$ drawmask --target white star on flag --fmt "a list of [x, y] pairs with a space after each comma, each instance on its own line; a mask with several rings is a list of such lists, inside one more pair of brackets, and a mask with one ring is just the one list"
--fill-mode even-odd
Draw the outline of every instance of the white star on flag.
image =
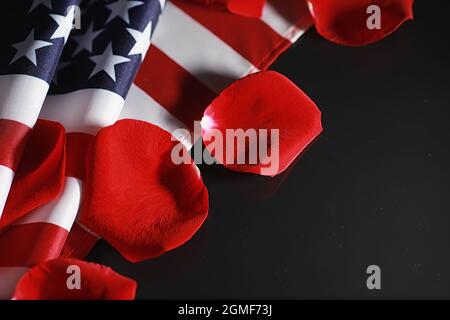
[[118, 64], [124, 63], [130, 61], [130, 59], [119, 55], [114, 55], [113, 52], [111, 43], [109, 43], [107, 47], [101, 55], [91, 56], [90, 59], [95, 63], [95, 67], [91, 73], [89, 77], [90, 78], [96, 74], [102, 71], [106, 72], [111, 78], [114, 82], [116, 81], [115, 66]]
[[92, 49], [93, 41], [103, 30], [99, 30], [95, 31], [93, 29], [93, 23], [91, 23], [84, 34], [75, 34], [71, 36], [71, 39], [77, 43], [77, 46], [75, 50], [72, 55], [73, 56], [77, 55], [80, 52], [84, 49], [91, 53], [92, 53]]
[[152, 22], [150, 21], [145, 28], [143, 32], [130, 28], [127, 28], [128, 33], [129, 32], [136, 42], [128, 54], [129, 55], [141, 54], [141, 60], [144, 60], [145, 55], [151, 43], [151, 40]]
[[29, 14], [32, 11], [41, 4], [45, 6], [51, 10], [52, 9], [52, 5], [51, 0], [34, 0], [28, 12]]
[[54, 21], [58, 24], [58, 27], [52, 35], [50, 39], [64, 38], [64, 43], [66, 43], [73, 26], [74, 16], [75, 12], [75, 8], [73, 5], [66, 14], [68, 15], [64, 16], [56, 14], [50, 14], [50, 15]]
[[130, 9], [144, 4], [144, 2], [140, 1], [133, 1], [119, 0], [119, 1], [112, 3], [106, 6], [112, 11], [110, 14], [105, 24], [109, 22], [115, 18], [115, 17], [119, 17], [125, 21], [128, 25], [130, 23], [129, 18], [129, 12], [128, 12]]
[[25, 57], [37, 67], [36, 50], [41, 48], [53, 45], [52, 43], [40, 40], [35, 40], [34, 33], [34, 28], [29, 34], [24, 41], [15, 43], [10, 46], [14, 47], [17, 51], [9, 64], [10, 65], [22, 57]]

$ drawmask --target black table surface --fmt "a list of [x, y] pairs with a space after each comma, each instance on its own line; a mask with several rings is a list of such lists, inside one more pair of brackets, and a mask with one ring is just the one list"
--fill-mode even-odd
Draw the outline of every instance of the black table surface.
[[[408, 22], [391, 36], [373, 45], [357, 48], [343, 47], [327, 42], [312, 29], [293, 47], [280, 57], [272, 68], [289, 77], [315, 101], [323, 113], [324, 132], [285, 173], [273, 179], [231, 172], [219, 166], [201, 166], [203, 178], [210, 194], [210, 213], [208, 219], [196, 235], [183, 246], [158, 258], [138, 264], [127, 262], [105, 242], [99, 241], [87, 259], [111, 266], [117, 271], [138, 281], [138, 299], [167, 298], [450, 298], [450, 72], [450, 44], [449, 12], [436, 1], [415, 1], [415, 21]], [[368, 290], [366, 286], [366, 267], [373, 264], [381, 267], [381, 290]]]

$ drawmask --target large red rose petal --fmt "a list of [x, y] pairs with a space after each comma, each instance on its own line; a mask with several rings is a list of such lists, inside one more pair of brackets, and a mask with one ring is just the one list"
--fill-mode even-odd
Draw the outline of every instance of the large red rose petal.
[[31, 211], [55, 199], [63, 190], [65, 174], [65, 131], [63, 126], [56, 122], [42, 120], [38, 120], [30, 136], [19, 164], [2, 217], [0, 220], [0, 230]]
[[[44, 262], [34, 267], [25, 273], [19, 281], [14, 292], [12, 299], [17, 300], [130, 300], [134, 299], [137, 286], [136, 282], [115, 272], [111, 268], [96, 264], [74, 259], [64, 259], [60, 258]], [[76, 278], [79, 274], [79, 284]]]
[[154, 125], [142, 121], [130, 120], [121, 120], [112, 126], [102, 129], [98, 134], [92, 146], [87, 167], [85, 200], [82, 208], [81, 223], [108, 241], [125, 257], [134, 262], [152, 258], [181, 245], [193, 236], [202, 224], [208, 214], [208, 193], [194, 163], [175, 165], [171, 158], [171, 152], [179, 143], [171, 140], [171, 134]]
[[228, 10], [229, 12], [249, 17], [257, 18], [261, 16], [265, 2], [265, 0], [193, 0], [196, 2], [211, 6], [217, 8], [223, 8]]
[[[283, 172], [322, 130], [320, 111], [311, 99], [286, 77], [274, 71], [264, 71], [246, 77], [233, 83], [222, 92], [206, 109], [202, 121], [202, 133], [204, 144], [213, 157], [220, 163], [231, 170], [273, 176]], [[246, 133], [255, 132], [253, 141], [247, 140], [245, 144], [227, 138], [227, 131], [238, 129]], [[216, 136], [222, 135], [223, 148], [217, 147]], [[276, 148], [275, 130], [279, 130], [278, 153]], [[274, 152], [259, 153], [265, 145], [267, 152], [273, 148]], [[252, 150], [255, 157], [249, 157]]]
[[[402, 24], [406, 21], [413, 18], [413, 0], [308, 0], [311, 13], [314, 17], [316, 29], [322, 36], [331, 41], [340, 44], [351, 46], [359, 46], [369, 44], [377, 41], [385, 37], [393, 32]], [[374, 4], [380, 8], [380, 29], [369, 29], [367, 25], [368, 18], [375, 12], [367, 9]]]

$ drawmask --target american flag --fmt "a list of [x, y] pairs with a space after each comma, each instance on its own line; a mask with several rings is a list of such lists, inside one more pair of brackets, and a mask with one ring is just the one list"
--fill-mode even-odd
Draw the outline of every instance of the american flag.
[[[13, 21], [1, 26], [3, 31], [8, 30], [0, 45], [0, 213], [7, 198], [21, 154], [27, 139], [38, 118], [62, 123], [66, 131], [67, 160], [65, 186], [59, 198], [32, 211], [0, 232], [0, 297], [6, 298], [10, 296], [18, 279], [29, 268], [42, 261], [61, 256], [83, 258], [100, 236], [75, 221], [82, 200], [84, 155], [91, 140], [100, 129], [115, 123], [118, 119], [138, 119], [154, 124], [169, 132], [179, 128], [192, 129], [193, 121], [200, 119], [206, 106], [230, 83], [251, 73], [268, 68], [272, 62], [310, 27], [312, 22], [305, 2], [296, 0], [269, 1], [265, 4], [261, 18], [250, 18], [208, 8], [186, 0], [141, 0], [84, 1], [70, 0], [26, 0], [15, 3], [5, 1], [0, 5], [2, 13], [8, 12]], [[72, 23], [78, 11], [78, 5], [81, 13], [81, 30], [72, 30]], [[193, 143], [181, 137], [177, 137], [189, 148]]]

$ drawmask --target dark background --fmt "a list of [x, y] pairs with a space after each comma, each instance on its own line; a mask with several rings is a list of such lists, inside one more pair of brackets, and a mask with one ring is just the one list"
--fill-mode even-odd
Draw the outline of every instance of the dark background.
[[[376, 44], [360, 48], [349, 48], [335, 45], [321, 38], [314, 30], [310, 30], [296, 45], [279, 58], [272, 68], [289, 77], [311, 97], [323, 112], [324, 133], [307, 149], [286, 173], [273, 179], [230, 172], [219, 166], [200, 168], [210, 195], [210, 215], [201, 230], [185, 245], [156, 259], [138, 264], [127, 263], [112, 247], [102, 241], [97, 244], [87, 259], [112, 266], [116, 271], [138, 280], [138, 298], [446, 298], [450, 298], [450, 101], [449, 97], [450, 45], [450, 12], [441, 1], [415, 1], [415, 21], [406, 22], [396, 33]], [[372, 264], [380, 265], [382, 289], [371, 291], [366, 288], [366, 267]]]

